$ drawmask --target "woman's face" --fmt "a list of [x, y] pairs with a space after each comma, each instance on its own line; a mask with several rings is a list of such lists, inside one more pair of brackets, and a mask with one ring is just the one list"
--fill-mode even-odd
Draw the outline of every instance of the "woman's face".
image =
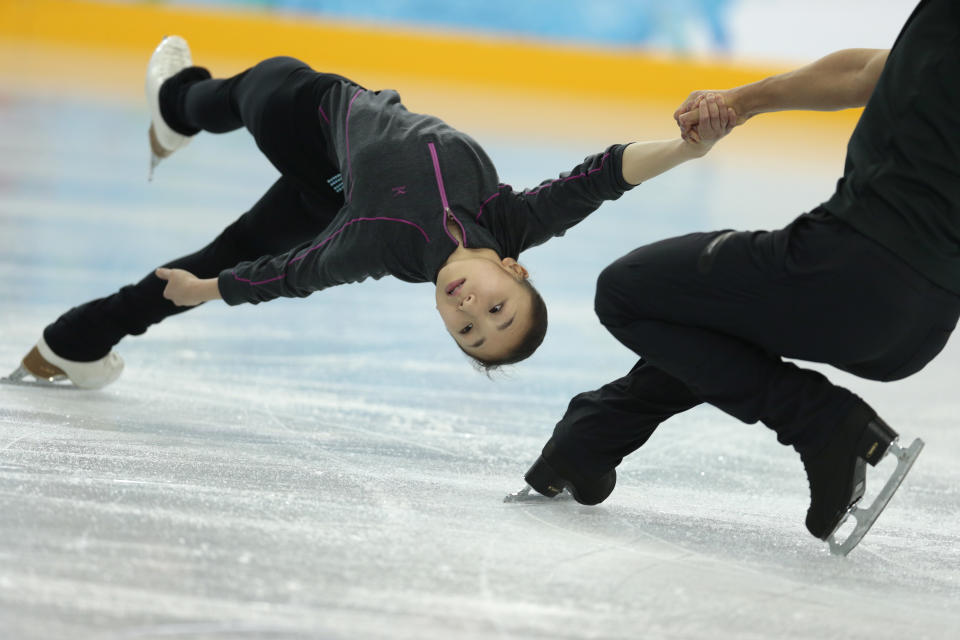
[[449, 333], [468, 354], [487, 360], [499, 360], [513, 351], [528, 331], [531, 321], [532, 302], [529, 290], [521, 284], [527, 276], [526, 270], [510, 257], [498, 262], [479, 258], [454, 261], [444, 266], [438, 274], [435, 296], [437, 309]]

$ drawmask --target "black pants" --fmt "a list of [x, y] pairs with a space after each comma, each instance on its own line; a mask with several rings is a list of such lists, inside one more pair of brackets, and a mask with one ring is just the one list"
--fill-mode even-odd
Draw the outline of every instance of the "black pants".
[[[172, 128], [189, 135], [201, 130], [222, 134], [245, 126], [253, 136], [257, 145], [282, 174], [265, 195], [205, 248], [162, 265], [187, 270], [201, 278], [214, 277], [237, 263], [283, 252], [320, 234], [343, 205], [343, 196], [328, 181], [340, 172], [334, 158], [330, 157], [317, 111], [319, 98], [331, 83], [346, 80], [333, 74], [319, 74], [293, 58], [271, 58], [229, 79], [210, 79], [207, 71], [193, 66], [168, 80], [161, 89], [161, 111]], [[191, 307], [178, 307], [161, 296], [165, 283], [151, 271], [139, 283], [123, 287], [112, 295], [73, 308], [44, 330], [44, 338], [55, 353], [70, 360], [91, 361], [102, 357], [125, 336], [143, 334], [149, 326]]]
[[830, 437], [830, 431], [854, 410], [862, 410], [863, 401], [818, 373], [784, 361], [783, 357], [827, 363], [861, 377], [885, 381], [899, 379], [919, 371], [943, 348], [960, 315], [960, 297], [933, 284], [889, 251], [820, 209], [777, 231], [697, 233], [661, 241], [637, 249], [608, 266], [599, 276], [595, 305], [600, 320], [615, 337], [642, 358], [627, 375], [597, 390], [575, 396], [553, 434], [551, 452], [590, 476], [605, 473], [643, 444], [663, 420], [706, 401], [747, 423], [762, 422], [776, 432], [779, 441], [803, 451], [817, 449]]

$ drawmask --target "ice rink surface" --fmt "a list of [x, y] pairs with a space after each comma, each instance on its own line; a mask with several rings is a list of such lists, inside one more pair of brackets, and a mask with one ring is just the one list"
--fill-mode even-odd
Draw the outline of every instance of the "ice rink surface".
[[[835, 558], [803, 529], [808, 487], [799, 459], [761, 425], [745, 425], [707, 406], [665, 422], [647, 445], [621, 464], [618, 490], [600, 507], [581, 507], [570, 499], [505, 505], [573, 395], [623, 375], [635, 359], [600, 327], [592, 312], [593, 283], [603, 266], [637, 245], [697, 229], [777, 227], [830, 196], [842, 158], [825, 159], [820, 168], [792, 167], [788, 161], [745, 163], [725, 157], [722, 143], [706, 158], [639, 187], [560, 238], [521, 256], [551, 309], [547, 342], [531, 360], [489, 380], [472, 370], [445, 334], [433, 308], [433, 287], [387, 279], [329, 290], [308, 298], [237, 309], [209, 303], [119, 345], [128, 367], [119, 382], [100, 392], [0, 386], [0, 639], [292, 638], [870, 638], [950, 638], [960, 626], [960, 405], [956, 385], [960, 351], [952, 343], [930, 367], [907, 381], [885, 385], [828, 373], [869, 401], [908, 441], [919, 435], [928, 443], [914, 470], [865, 541], [846, 559]], [[244, 133], [200, 137], [146, 180], [146, 120], [138, 105], [5, 89], [0, 97], [0, 365], [11, 371], [45, 326], [68, 308], [136, 280], [161, 262], [203, 245], [255, 200], [276, 176]], [[618, 140], [528, 145], [477, 130], [507, 183], [530, 187]]]

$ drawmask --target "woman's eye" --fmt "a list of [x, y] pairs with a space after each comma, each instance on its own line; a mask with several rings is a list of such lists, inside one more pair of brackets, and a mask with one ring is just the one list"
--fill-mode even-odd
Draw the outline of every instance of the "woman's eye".
[[466, 334], [471, 330], [473, 326], [472, 323], [467, 325], [464, 328], [459, 331], [460, 334]]
[[489, 310], [490, 313], [499, 313], [503, 307], [503, 303], [501, 303], [496, 305]]

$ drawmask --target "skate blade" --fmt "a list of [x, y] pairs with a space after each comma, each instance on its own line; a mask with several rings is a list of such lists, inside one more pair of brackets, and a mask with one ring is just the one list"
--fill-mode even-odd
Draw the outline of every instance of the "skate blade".
[[543, 495], [533, 490], [531, 486], [527, 485], [524, 488], [514, 493], [509, 494], [503, 498], [503, 503], [510, 503], [522, 502], [531, 503], [541, 503], [556, 500], [561, 500], [573, 497], [565, 490], [552, 498]]
[[[832, 555], [846, 556], [855, 548], [868, 532], [898, 489], [924, 447], [924, 442], [917, 437], [908, 449], [902, 449], [895, 441], [891, 443], [889, 452], [893, 454], [898, 458], [897, 467], [869, 508], [852, 507], [827, 539]], [[851, 514], [856, 521], [856, 526], [843, 542], [837, 541], [836, 534]]]
[[155, 169], [159, 164], [162, 159], [161, 157], [151, 150], [150, 157], [150, 164], [148, 172], [148, 182], [152, 182], [153, 177]]
[[66, 376], [59, 375], [52, 378], [38, 378], [22, 365], [6, 377], [0, 378], [0, 383], [12, 385], [64, 389], [78, 389], [69, 380]]

